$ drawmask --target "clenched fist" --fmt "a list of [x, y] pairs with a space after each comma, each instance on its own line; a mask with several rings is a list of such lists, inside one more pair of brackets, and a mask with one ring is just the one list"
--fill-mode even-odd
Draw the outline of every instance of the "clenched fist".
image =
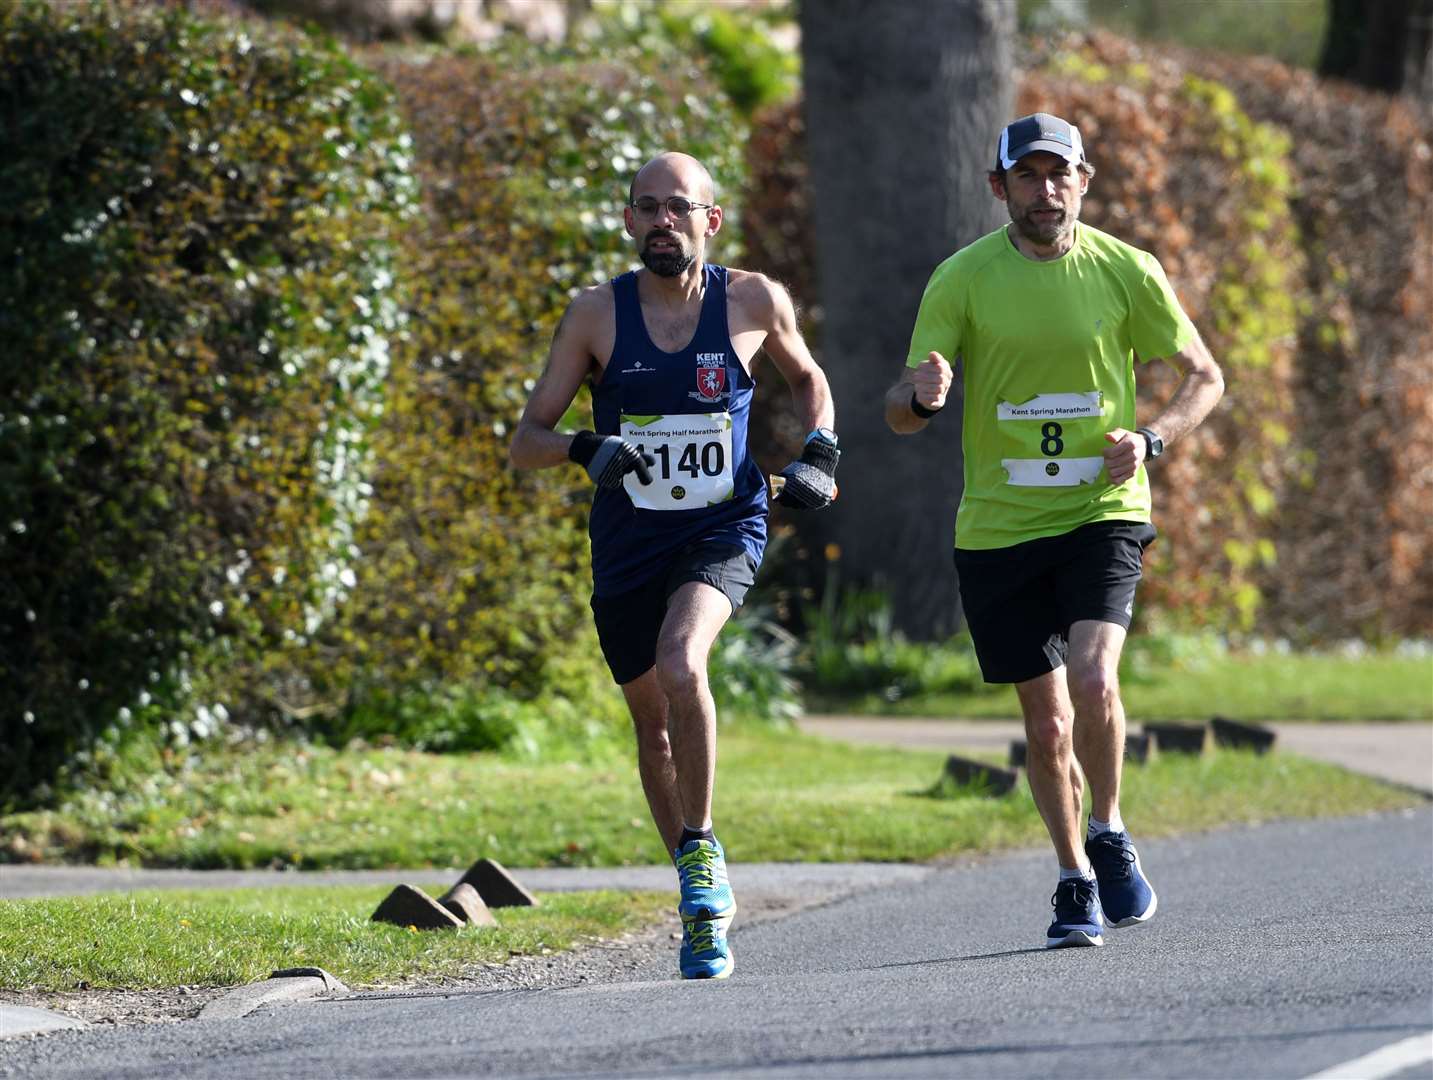
[[934, 412], [944, 407], [947, 395], [953, 382], [953, 373], [950, 365], [940, 353], [931, 351], [926, 360], [912, 370], [910, 376], [913, 388], [913, 402], [929, 412]]

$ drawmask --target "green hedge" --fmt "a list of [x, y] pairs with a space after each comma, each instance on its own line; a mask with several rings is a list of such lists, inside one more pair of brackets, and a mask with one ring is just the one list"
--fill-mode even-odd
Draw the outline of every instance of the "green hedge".
[[395, 227], [416, 196], [404, 140], [384, 86], [332, 47], [254, 24], [201, 22], [179, 12], [128, 5], [0, 3], [0, 192], [0, 332], [9, 360], [0, 370], [0, 716], [9, 768], [0, 779], [0, 801], [13, 801], [85, 752], [102, 730], [147, 714], [202, 729], [243, 698], [237, 681], [254, 657], [298, 646], [324, 623], [353, 582], [354, 530], [368, 499], [369, 429], [381, 403], [388, 363], [386, 340], [399, 320], [390, 256]]
[[[680, 148], [706, 161], [726, 205], [742, 186], [743, 127], [719, 93], [697, 92], [707, 81], [693, 62], [663, 50], [571, 51], [508, 40], [489, 52], [376, 55], [373, 62], [394, 87], [411, 129], [425, 196], [423, 218], [406, 237], [401, 270], [413, 287], [406, 332], [395, 347], [387, 410], [375, 439], [380, 462], [371, 512], [358, 530], [358, 589], [312, 654], [292, 710], [318, 729], [340, 735], [354, 728], [407, 730], [415, 704], [450, 694], [487, 699], [491, 688], [524, 699], [551, 690], [585, 702], [592, 692], [587, 680], [556, 677], [553, 665], [577, 657], [599, 663], [587, 602], [591, 586], [585, 525], [592, 485], [577, 467], [518, 474], [506, 462], [511, 433], [544, 362], [557, 320], [576, 291], [623, 271], [636, 261], [620, 215], [631, 177], [643, 161], [664, 149]], [[446, 709], [457, 728], [437, 730], [425, 717], [423, 739], [431, 744], [473, 745], [482, 738], [461, 728], [474, 709]], [[570, 418], [574, 424], [592, 425], [585, 393]], [[736, 225], [734, 213], [717, 249], [730, 256]]]

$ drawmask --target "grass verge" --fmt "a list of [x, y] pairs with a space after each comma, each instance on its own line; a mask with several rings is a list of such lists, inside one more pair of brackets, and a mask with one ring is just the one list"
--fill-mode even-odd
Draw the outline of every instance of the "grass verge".
[[[1220, 715], [1242, 720], [1383, 721], [1433, 720], [1433, 660], [1425, 655], [1376, 654], [1359, 657], [1325, 653], [1283, 654], [1197, 653], [1162, 657], [1134, 654], [1122, 665], [1121, 694], [1131, 722], [1197, 719]], [[1012, 718], [1021, 715], [1013, 687], [977, 685], [974, 689], [895, 694], [875, 690], [863, 693], [808, 693], [805, 698], [808, 711], [871, 715], [983, 718]]]
[[544, 894], [540, 908], [496, 909], [497, 927], [425, 932], [370, 922], [368, 917], [390, 888], [386, 886], [300, 887], [211, 891], [150, 890], [70, 898], [0, 901], [0, 985], [8, 990], [139, 989], [187, 985], [235, 985], [266, 978], [274, 969], [296, 966], [321, 966], [351, 987], [386, 985], [422, 977], [457, 977], [516, 955], [541, 955], [600, 938], [610, 938], [651, 923], [672, 905], [670, 894], [601, 892]]
[[[147, 782], [128, 795], [90, 794], [56, 810], [0, 817], [0, 850], [53, 860], [197, 867], [294, 866], [304, 868], [462, 867], [485, 855], [511, 866], [653, 864], [662, 858], [632, 762], [597, 765], [515, 763], [489, 754], [443, 755], [393, 749], [351, 752], [273, 745], [205, 752], [181, 774]], [[751, 729], [722, 733], [715, 816], [733, 861], [906, 861], [1043, 842], [1045, 833], [1026, 789], [996, 801], [968, 793], [939, 798], [935, 788], [945, 755], [935, 752], [849, 746], [804, 735]], [[1171, 755], [1128, 770], [1121, 807], [1142, 836], [1225, 823], [1350, 814], [1415, 805], [1418, 797], [1338, 768], [1280, 754], [1264, 757], [1221, 750], [1198, 760]]]

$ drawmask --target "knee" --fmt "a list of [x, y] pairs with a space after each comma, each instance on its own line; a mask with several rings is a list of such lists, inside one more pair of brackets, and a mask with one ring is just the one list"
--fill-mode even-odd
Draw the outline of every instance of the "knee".
[[1119, 697], [1118, 673], [1112, 668], [1107, 668], [1101, 665], [1092, 665], [1069, 673], [1070, 695], [1082, 716], [1091, 717], [1108, 716]]
[[1028, 749], [1031, 756], [1046, 761], [1054, 760], [1069, 754], [1071, 744], [1072, 718], [1055, 713], [1027, 719], [1026, 726]]
[[669, 758], [671, 753], [666, 714], [655, 714], [642, 717], [633, 716], [633, 721], [638, 751], [642, 757]]
[[706, 675], [704, 666], [694, 654], [681, 643], [660, 646], [656, 658], [656, 671], [658, 682], [668, 697], [687, 697], [699, 691], [705, 685]]

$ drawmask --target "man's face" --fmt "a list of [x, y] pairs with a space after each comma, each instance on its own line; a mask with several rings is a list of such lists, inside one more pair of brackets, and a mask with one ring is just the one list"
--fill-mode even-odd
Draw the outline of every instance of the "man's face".
[[[653, 169], [655, 175], [639, 178], [632, 195], [634, 205], [626, 208], [624, 216], [629, 233], [634, 237], [641, 261], [653, 273], [663, 277], [678, 277], [703, 256], [706, 237], [713, 235], [719, 226], [721, 214], [719, 209], [694, 206], [684, 218], [674, 214], [668, 204], [675, 197], [692, 204], [705, 203], [698, 184], [685, 182], [681, 177]], [[653, 202], [655, 207], [646, 212]]]
[[1057, 246], [1068, 239], [1078, 218], [1083, 195], [1087, 187], [1087, 177], [1074, 165], [1053, 153], [1037, 151], [1020, 158], [1006, 173], [1002, 192], [997, 182], [996, 195], [1004, 197], [1012, 223], [1024, 238], [1043, 247]]

